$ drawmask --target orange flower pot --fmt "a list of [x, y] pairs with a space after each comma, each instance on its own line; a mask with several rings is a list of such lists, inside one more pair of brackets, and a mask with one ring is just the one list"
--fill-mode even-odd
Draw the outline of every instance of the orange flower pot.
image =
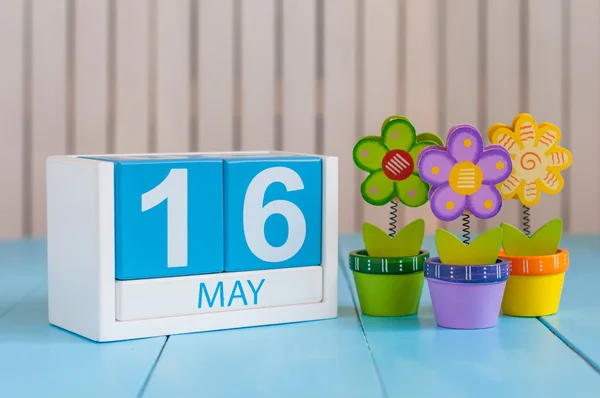
[[534, 317], [554, 314], [558, 312], [565, 275], [569, 265], [569, 256], [567, 250], [559, 248], [555, 254], [542, 256], [508, 256], [501, 250], [499, 257], [512, 261], [502, 303], [502, 312], [506, 315], [524, 317]]

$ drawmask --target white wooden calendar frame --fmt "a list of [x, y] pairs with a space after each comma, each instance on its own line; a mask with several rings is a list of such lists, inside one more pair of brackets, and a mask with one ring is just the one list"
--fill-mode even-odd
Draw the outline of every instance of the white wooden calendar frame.
[[[322, 240], [323, 300], [317, 303], [208, 313], [202, 314], [127, 321], [116, 321], [115, 239], [114, 234], [114, 166], [112, 162], [81, 158], [74, 156], [52, 156], [47, 159], [47, 207], [48, 291], [49, 323], [95, 341], [104, 342], [177, 334], [326, 319], [337, 317], [338, 242], [338, 161], [337, 157], [319, 156], [323, 161]], [[199, 152], [194, 154], [220, 155], [245, 154], [263, 155], [274, 152], [257, 151], [253, 152]], [[189, 153], [164, 153], [164, 155], [184, 155]], [[292, 153], [296, 155], [318, 156], [310, 154]], [[85, 156], [111, 156], [106, 154]]]

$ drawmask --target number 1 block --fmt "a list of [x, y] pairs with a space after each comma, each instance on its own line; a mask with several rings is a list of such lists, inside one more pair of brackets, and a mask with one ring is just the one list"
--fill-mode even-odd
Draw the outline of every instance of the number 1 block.
[[224, 270], [223, 211], [223, 160], [199, 157], [148, 157], [114, 157], [98, 158], [115, 162], [115, 191], [116, 279], [123, 280], [216, 273]]
[[321, 265], [322, 193], [322, 163], [319, 157], [258, 157], [226, 159], [225, 164], [225, 268], [225, 272]]

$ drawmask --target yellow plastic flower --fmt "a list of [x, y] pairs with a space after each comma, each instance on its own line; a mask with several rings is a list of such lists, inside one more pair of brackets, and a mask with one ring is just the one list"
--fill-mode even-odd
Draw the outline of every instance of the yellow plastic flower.
[[530, 114], [523, 113], [516, 116], [513, 120], [512, 127], [499, 123], [491, 126], [488, 131], [488, 137], [492, 144], [502, 145], [510, 154], [513, 163], [511, 176], [497, 186], [503, 199], [519, 198], [524, 206], [531, 207], [538, 203], [541, 191], [550, 194], [558, 194], [564, 186], [564, 179], [559, 172], [571, 166], [572, 160], [572, 153], [558, 145], [561, 138], [561, 133], [558, 127], [550, 123], [542, 123], [538, 125], [534, 118]]

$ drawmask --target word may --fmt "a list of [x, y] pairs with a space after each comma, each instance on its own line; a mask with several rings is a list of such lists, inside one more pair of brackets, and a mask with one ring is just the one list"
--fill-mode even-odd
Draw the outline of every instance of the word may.
[[[203, 297], [211, 309], [218, 297], [219, 299], [219, 306], [224, 308], [226, 294], [223, 285], [223, 281], [219, 281], [210, 297], [208, 289], [204, 282], [200, 283], [199, 293], [198, 308], [202, 308], [203, 304]], [[248, 302], [245, 291], [241, 280], [236, 280], [234, 284], [233, 288], [229, 294], [229, 298], [227, 303], [227, 307], [230, 307], [235, 299], [239, 299], [243, 301], [244, 306], [248, 306]], [[258, 305], [258, 295], [266, 279], [262, 279], [256, 288], [251, 280], [247, 280], [248, 287], [252, 293], [253, 297], [253, 304]]]

